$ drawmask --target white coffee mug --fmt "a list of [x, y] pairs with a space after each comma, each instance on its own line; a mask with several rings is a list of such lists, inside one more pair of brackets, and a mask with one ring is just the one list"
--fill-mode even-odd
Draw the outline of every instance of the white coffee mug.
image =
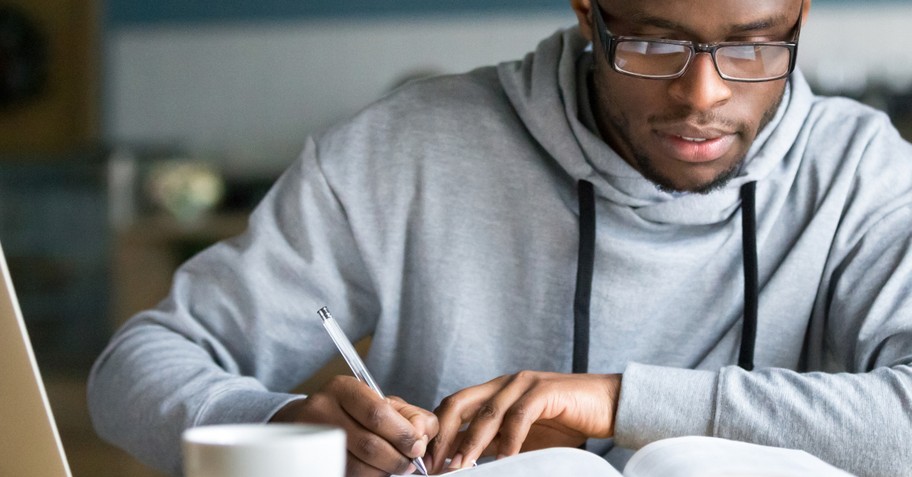
[[345, 472], [346, 452], [345, 434], [342, 429], [323, 425], [278, 424], [238, 424], [205, 426], [188, 429], [182, 434], [183, 466], [185, 477], [343, 477]]

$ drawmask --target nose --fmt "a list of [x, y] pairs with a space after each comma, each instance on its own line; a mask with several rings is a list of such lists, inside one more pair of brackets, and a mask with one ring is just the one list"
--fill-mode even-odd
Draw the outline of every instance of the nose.
[[708, 111], [728, 101], [732, 95], [729, 83], [720, 76], [709, 53], [698, 53], [692, 61], [684, 75], [671, 81], [669, 91], [672, 97], [682, 104], [687, 105], [695, 111]]

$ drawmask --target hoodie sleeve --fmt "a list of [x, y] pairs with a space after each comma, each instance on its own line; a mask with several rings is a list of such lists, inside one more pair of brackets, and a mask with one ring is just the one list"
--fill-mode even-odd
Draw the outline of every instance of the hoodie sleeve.
[[759, 368], [751, 373], [732, 365], [717, 372], [686, 370], [631, 364], [624, 374], [621, 401], [618, 409], [616, 442], [623, 447], [637, 448], [662, 438], [686, 435], [708, 435], [774, 446], [803, 449], [839, 467], [860, 475], [910, 475], [912, 464], [912, 324], [912, 234], [908, 233], [912, 217], [912, 206], [905, 204], [892, 211], [868, 230], [835, 269], [821, 313], [826, 324], [821, 336], [809, 338], [822, 343], [818, 366], [823, 369], [837, 369], [844, 372], [799, 372], [775, 368]]
[[369, 333], [371, 310], [376, 310], [370, 282], [342, 208], [322, 174], [313, 142], [308, 143], [301, 159], [283, 175], [251, 217], [249, 229], [240, 237], [215, 245], [187, 262], [175, 275], [170, 296], [156, 308], [136, 315], [119, 331], [96, 362], [89, 379], [88, 397], [91, 416], [99, 436], [122, 447], [150, 466], [178, 475], [181, 467], [180, 433], [188, 427], [229, 422], [265, 422], [288, 401], [302, 397], [286, 393], [333, 357], [332, 343], [325, 336], [315, 311], [326, 303], [341, 317], [365, 316], [363, 323], [342, 322], [350, 336], [363, 336]]

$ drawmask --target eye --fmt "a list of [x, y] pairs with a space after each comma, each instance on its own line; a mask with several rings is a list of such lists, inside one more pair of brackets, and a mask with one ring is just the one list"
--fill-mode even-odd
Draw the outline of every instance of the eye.
[[647, 44], [645, 54], [658, 55], [680, 54], [684, 48], [681, 45], [659, 42], [646, 42]]

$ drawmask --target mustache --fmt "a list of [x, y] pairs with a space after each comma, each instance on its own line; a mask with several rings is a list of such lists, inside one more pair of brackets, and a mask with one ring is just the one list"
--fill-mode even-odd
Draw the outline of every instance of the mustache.
[[740, 132], [746, 130], [748, 126], [744, 123], [740, 121], [723, 117], [715, 112], [711, 112], [695, 113], [691, 111], [676, 111], [658, 116], [651, 116], [646, 120], [650, 126], [659, 127], [672, 125], [687, 124], [699, 127], [714, 128]]

